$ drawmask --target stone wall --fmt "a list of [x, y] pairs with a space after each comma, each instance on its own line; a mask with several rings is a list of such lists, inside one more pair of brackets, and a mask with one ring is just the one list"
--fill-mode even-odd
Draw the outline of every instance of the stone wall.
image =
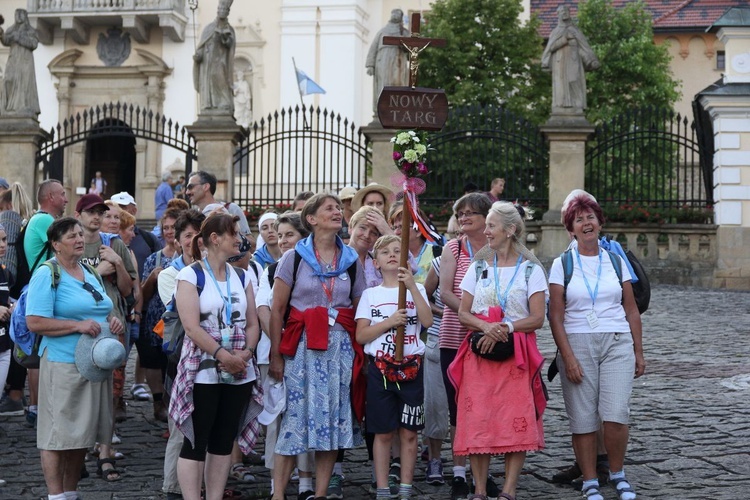
[[[626, 249], [630, 249], [641, 262], [646, 270], [652, 284], [668, 284], [705, 287], [722, 287], [713, 277], [717, 262], [717, 226], [701, 224], [639, 225], [607, 224], [603, 233], [611, 235]], [[526, 246], [537, 255], [548, 270], [551, 266], [552, 262], [565, 248], [560, 248], [558, 253], [547, 255], [540, 254], [546, 224], [534, 221], [526, 225], [527, 233]], [[445, 227], [438, 226], [444, 233]]]

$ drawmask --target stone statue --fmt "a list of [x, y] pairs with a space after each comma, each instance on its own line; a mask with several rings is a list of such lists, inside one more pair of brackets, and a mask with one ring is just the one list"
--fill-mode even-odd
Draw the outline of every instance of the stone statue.
[[193, 80], [195, 88], [200, 95], [200, 108], [199, 115], [227, 115], [232, 118], [234, 112], [233, 77], [234, 79], [233, 65], [236, 39], [235, 32], [228, 22], [229, 11], [233, 0], [220, 0], [216, 20], [208, 24], [202, 34], [194, 56]]
[[407, 86], [409, 79], [409, 68], [408, 57], [402, 46], [396, 45], [384, 45], [382, 41], [384, 36], [409, 36], [410, 32], [403, 26], [403, 10], [394, 8], [391, 13], [391, 17], [388, 24], [377, 33], [369, 50], [366, 60], [367, 75], [373, 75], [373, 110], [377, 110], [377, 103], [380, 93], [384, 86]]
[[571, 19], [569, 7], [564, 5], [557, 8], [559, 22], [550, 35], [548, 43], [542, 55], [542, 67], [552, 71], [552, 114], [575, 114], [582, 115], [586, 105], [586, 91], [585, 70], [594, 70], [599, 68], [600, 63], [585, 37]]
[[5, 76], [0, 94], [0, 115], [7, 116], [23, 116], [36, 118], [40, 114], [40, 109], [36, 81], [33, 51], [37, 48], [39, 41], [38, 34], [29, 22], [27, 10], [17, 9], [15, 13], [15, 24], [5, 31], [0, 28], [0, 40], [3, 45], [10, 47], [10, 51], [5, 70]]
[[235, 117], [237, 124], [247, 128], [252, 121], [252, 94], [250, 86], [245, 78], [243, 70], [235, 70], [236, 79], [233, 86], [234, 96]]

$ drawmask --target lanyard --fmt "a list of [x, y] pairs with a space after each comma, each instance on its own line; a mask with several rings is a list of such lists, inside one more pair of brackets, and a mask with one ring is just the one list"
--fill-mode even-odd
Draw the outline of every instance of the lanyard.
[[505, 292], [501, 297], [499, 289], [498, 267], [497, 264], [497, 255], [495, 255], [494, 260], [494, 273], [495, 283], [494, 283], [500, 307], [505, 313], [506, 309], [506, 305], [509, 293], [515, 280], [521, 264], [522, 262], [522, 257], [520, 254], [516, 263], [515, 269], [511, 279], [506, 287]]
[[467, 251], [469, 255], [470, 260], [473, 260], [473, 255], [474, 255], [472, 247], [468, 237], [467, 237], [466, 241], [466, 245]]
[[[323, 289], [328, 299], [329, 305], [330, 307], [333, 303], [333, 295], [335, 283], [336, 276], [330, 277], [329, 285], [330, 289], [326, 284], [326, 278], [322, 276], [319, 276], [321, 283]], [[338, 252], [335, 251], [333, 259], [331, 265], [333, 269], [337, 269], [337, 262]], [[314, 245], [315, 256], [319, 263], [323, 262], [318, 251]]]
[[418, 255], [416, 258], [416, 261], [415, 261], [417, 264], [418, 265], [421, 260], [422, 256], [426, 249], [428, 245], [428, 244], [426, 241], [422, 246]]
[[222, 293], [221, 290], [209, 263], [206, 257], [203, 260], [206, 266], [208, 272], [221, 298], [225, 305], [226, 326], [230, 326], [232, 323], [232, 311], [231, 296], [230, 275], [229, 266], [225, 263], [226, 285], [227, 294], [226, 298]]
[[599, 263], [598, 261], [597, 278], [596, 285], [593, 292], [592, 291], [582, 264], [580, 253], [576, 249], [576, 253], [578, 264], [581, 269], [581, 273], [589, 294], [592, 300], [592, 310], [593, 310], [598, 293], [599, 286], [602, 269], [602, 251], [600, 247], [599, 249], [598, 257]]

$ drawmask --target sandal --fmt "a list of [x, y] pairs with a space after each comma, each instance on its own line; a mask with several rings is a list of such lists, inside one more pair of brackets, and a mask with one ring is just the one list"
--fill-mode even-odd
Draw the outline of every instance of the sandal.
[[620, 500], [631, 500], [636, 498], [636, 493], [626, 478], [622, 477], [623, 478], [610, 479], [610, 483], [614, 486]]
[[236, 499], [241, 498], [245, 495], [240, 491], [227, 488], [227, 489], [224, 490], [223, 499]]
[[134, 384], [131, 389], [131, 393], [134, 400], [139, 401], [151, 401], [151, 396], [145, 384]]
[[[112, 458], [108, 458], [104, 459], [97, 459], [97, 475], [107, 482], [112, 482], [119, 481], [121, 478], [120, 471], [115, 468], [116, 460]], [[104, 469], [102, 465], [109, 464], [113, 467]]]
[[600, 491], [598, 485], [592, 485], [582, 490], [583, 496], [589, 500], [604, 500], [603, 496], [602, 496]]
[[515, 500], [517, 499], [513, 496], [507, 493], [502, 493], [497, 497], [498, 499], [498, 500], [502, 499], [511, 500]]
[[235, 463], [230, 470], [229, 476], [241, 482], [254, 482], [256, 477], [251, 473], [249, 468], [245, 467], [243, 463]]

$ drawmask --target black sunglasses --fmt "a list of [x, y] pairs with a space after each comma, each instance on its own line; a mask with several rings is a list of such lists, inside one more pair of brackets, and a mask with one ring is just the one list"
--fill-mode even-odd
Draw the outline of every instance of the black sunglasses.
[[103, 301], [104, 299], [100, 292], [93, 287], [90, 283], [84, 281], [83, 285], [83, 289], [90, 293], [93, 297], [97, 303]]

